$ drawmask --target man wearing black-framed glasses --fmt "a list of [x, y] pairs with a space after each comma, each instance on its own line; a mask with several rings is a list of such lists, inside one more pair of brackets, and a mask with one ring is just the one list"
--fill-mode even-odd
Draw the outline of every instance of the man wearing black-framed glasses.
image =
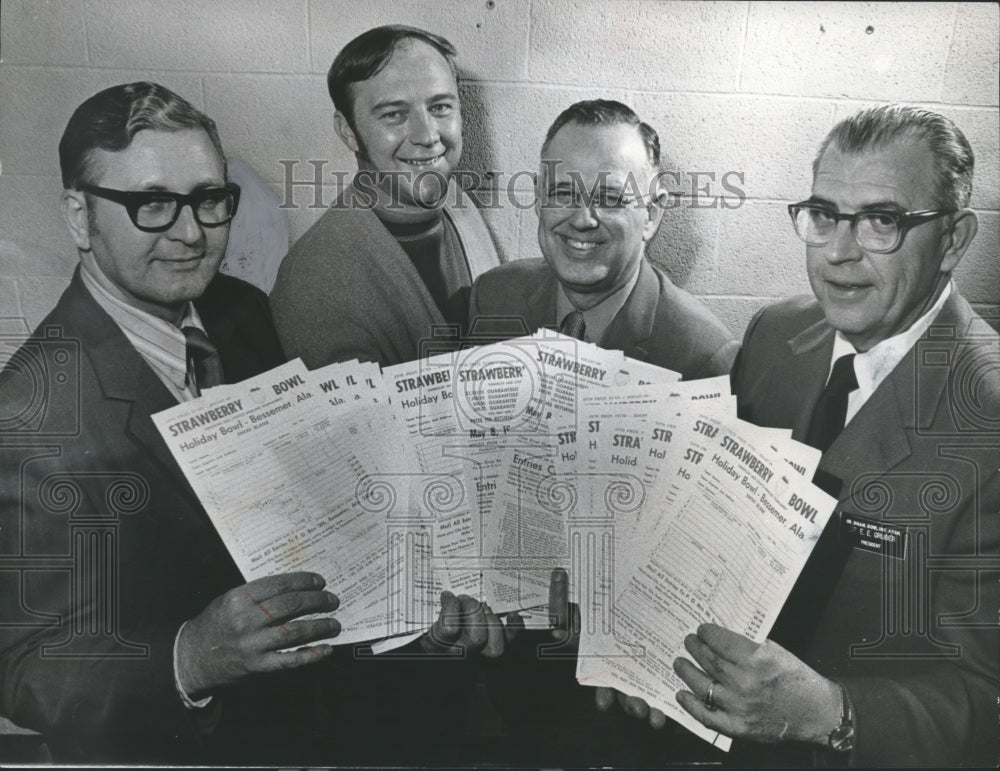
[[158, 233], [169, 230], [179, 218], [184, 207], [189, 206], [198, 224], [203, 228], [213, 228], [228, 224], [235, 215], [241, 189], [233, 182], [220, 187], [209, 187], [197, 189], [190, 194], [153, 190], [128, 191], [116, 190], [89, 184], [80, 184], [79, 188], [85, 193], [118, 203], [125, 207], [135, 227], [143, 232]]
[[824, 452], [814, 482], [838, 498], [838, 505], [766, 641], [762, 644], [713, 624], [703, 624], [684, 640], [689, 656], [673, 662], [687, 689], [677, 693], [680, 704], [707, 727], [757, 744], [734, 745], [738, 765], [964, 766], [995, 765], [1000, 753], [1000, 631], [995, 613], [1000, 605], [1000, 432], [1000, 339], [961, 295], [951, 278], [977, 232], [977, 215], [969, 208], [974, 162], [971, 144], [949, 118], [914, 106], [885, 105], [866, 109], [839, 122], [824, 140], [814, 163], [811, 197], [789, 207], [793, 228], [806, 245], [807, 271], [815, 298], [789, 298], [759, 311], [750, 323], [732, 377], [741, 417], [762, 426], [792, 429], [794, 437]]
[[[311, 741], [310, 677], [298, 668], [329, 657], [329, 644], [278, 653], [336, 635], [340, 625], [328, 615], [339, 603], [315, 573], [279, 574], [246, 584], [151, 421], [151, 415], [197, 396], [207, 387], [240, 381], [285, 362], [265, 296], [254, 287], [218, 273], [240, 189], [226, 183], [225, 160], [213, 120], [160, 84], [140, 82], [111, 87], [82, 102], [70, 119], [59, 146], [64, 188], [61, 207], [81, 261], [69, 287], [36, 332], [0, 371], [0, 554], [55, 561], [31, 570], [0, 570], [0, 714], [41, 733], [55, 760], [77, 762], [284, 762]], [[80, 542], [80, 523], [105, 523], [101, 537]], [[50, 480], [58, 480], [68, 507], [44, 493]], [[59, 558], [72, 558], [75, 572], [59, 569]]]

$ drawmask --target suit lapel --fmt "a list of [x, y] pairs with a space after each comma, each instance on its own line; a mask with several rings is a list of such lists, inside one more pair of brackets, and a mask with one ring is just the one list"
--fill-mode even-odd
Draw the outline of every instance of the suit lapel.
[[[915, 425], [928, 426], [941, 406], [947, 382], [949, 366], [921, 366], [922, 346], [919, 340], [883, 381], [824, 454], [814, 481], [825, 487], [824, 480], [830, 479], [837, 484], [844, 482], [837, 495], [839, 503], [785, 605], [771, 636], [786, 647], [796, 651], [813, 640], [811, 636], [848, 563], [856, 554], [849, 543], [840, 543], [841, 519], [837, 512], [845, 511], [872, 516], [872, 508], [866, 498], [874, 491], [864, 483], [878, 480], [904, 462], [913, 452], [910, 441]], [[783, 387], [782, 382], [792, 378], [772, 376], [773, 387], [780, 393], [779, 399], [790, 399], [794, 388], [800, 386], [802, 399], [809, 393], [808, 409], [803, 409], [796, 419], [795, 439], [804, 437], [812, 411], [828, 371], [834, 332], [821, 321], [790, 341], [802, 382]], [[970, 307], [955, 293], [948, 301], [922, 341], [935, 340], [934, 326], [946, 330], [949, 339], [960, 338], [972, 317]]]
[[[912, 453], [904, 425], [912, 422], [912, 403], [906, 404], [912, 396], [912, 382], [908, 377], [908, 360], [912, 358], [912, 350], [897, 367], [879, 386], [825, 453], [820, 464], [820, 469], [846, 482], [864, 478], [873, 473], [890, 471]], [[838, 497], [842, 503], [847, 502], [854, 492], [851, 485], [845, 484]]]
[[157, 412], [176, 406], [177, 402], [152, 370], [145, 362], [112, 319], [94, 300], [80, 279], [78, 269], [65, 296], [67, 318], [71, 329], [79, 330], [84, 354], [90, 361], [105, 399], [130, 403], [127, 423], [124, 428], [125, 434], [177, 481], [184, 490], [193, 496], [188, 484], [159, 434], [150, 416]]
[[536, 330], [546, 327], [558, 330], [561, 321], [558, 317], [557, 306], [557, 300], [559, 288], [555, 274], [545, 265], [543, 275], [525, 300], [522, 309], [528, 329], [529, 334]]
[[474, 203], [452, 178], [449, 182], [449, 188], [443, 212], [453, 226], [456, 236], [463, 251], [470, 276], [473, 281], [480, 275], [500, 264], [499, 259], [488, 232]]
[[[853, 480], [870, 474], [890, 471], [911, 455], [910, 432], [917, 428], [926, 428], [932, 423], [945, 395], [950, 368], [945, 366], [921, 366], [922, 341], [934, 342], [944, 329], [944, 345], [949, 345], [965, 332], [971, 315], [963, 312], [967, 307], [954, 290], [930, 328], [889, 374], [841, 433], [822, 458], [821, 467], [842, 480]], [[843, 489], [840, 497], [843, 502], [853, 493], [850, 489]], [[956, 351], [951, 350], [951, 359], [955, 358]]]
[[821, 320], [789, 340], [787, 344], [794, 358], [791, 371], [797, 373], [794, 379], [779, 367], [772, 367], [766, 388], [778, 395], [773, 403], [781, 405], [802, 405], [795, 413], [792, 425], [794, 439], [804, 441], [814, 408], [824, 388], [829, 370], [835, 332]]
[[140, 359], [135, 372], [135, 392], [127, 432], [147, 452], [176, 480], [181, 488], [193, 496], [187, 481], [174, 460], [153, 421], [151, 415], [177, 405], [177, 401], [171, 396], [153, 370]]
[[643, 361], [648, 359], [648, 351], [643, 345], [652, 335], [658, 304], [660, 299], [659, 282], [646, 260], [642, 257], [636, 283], [623, 306], [606, 330], [601, 344], [604, 348], [622, 350], [626, 356]]
[[[953, 368], [960, 358], [958, 347], [962, 341], [977, 333], [972, 327], [975, 316], [967, 301], [954, 289], [936, 318], [922, 338], [903, 360], [896, 371], [908, 373], [913, 398], [905, 412], [908, 427], [926, 429], [930, 427], [946, 395], [946, 387]], [[946, 356], [950, 366], [940, 366], [942, 356]]]

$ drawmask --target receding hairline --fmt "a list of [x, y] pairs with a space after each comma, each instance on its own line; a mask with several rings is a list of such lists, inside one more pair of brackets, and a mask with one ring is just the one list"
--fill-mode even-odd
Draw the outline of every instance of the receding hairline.
[[632, 130], [633, 136], [637, 139], [643, 160], [644, 168], [652, 172], [658, 170], [649, 157], [649, 153], [639, 125], [634, 125], [624, 121], [609, 123], [592, 123], [574, 120], [570, 120], [559, 127], [557, 131], [542, 144], [539, 156], [541, 166], [545, 168], [545, 162], [562, 161], [562, 158], [546, 157], [552, 145], [567, 128], [576, 127], [581, 129], [598, 131], [603, 130], [615, 130], [622, 127]]
[[119, 149], [110, 149], [97, 146], [89, 148], [85, 155], [85, 161], [88, 171], [88, 176], [93, 180], [99, 180], [106, 171], [105, 160], [124, 153], [133, 148], [139, 138], [151, 134], [180, 134], [188, 132], [201, 133], [207, 142], [210, 149], [221, 167], [223, 180], [227, 178], [228, 162], [226, 157], [215, 145], [209, 132], [203, 126], [180, 126], [167, 128], [163, 127], [152, 127], [140, 129], [134, 133], [127, 145]]
[[930, 140], [919, 128], [910, 126], [892, 135], [882, 136], [869, 139], [862, 145], [853, 147], [847, 146], [833, 129], [824, 138], [817, 151], [813, 161], [813, 170], [815, 174], [827, 152], [832, 148], [836, 148], [842, 154], [855, 156], [876, 153], [896, 147], [915, 146], [923, 146], [933, 160], [936, 160]]
[[938, 189], [939, 162], [934, 152], [929, 139], [914, 130], [908, 130], [891, 137], [859, 147], [843, 147], [834, 135], [827, 139], [815, 158], [813, 166], [813, 186], [830, 152], [834, 150], [843, 156], [854, 158], [861, 158], [895, 150], [913, 150], [922, 151], [930, 166], [933, 177], [926, 189], [932, 201], [937, 201], [940, 193]]
[[898, 103], [887, 103], [862, 109], [838, 121], [830, 130], [820, 144], [812, 164], [814, 181], [820, 164], [830, 146], [836, 146], [842, 153], [855, 155], [874, 152], [887, 147], [922, 143], [931, 156], [933, 170], [932, 195], [938, 207], [961, 209], [970, 204], [975, 164], [975, 155], [970, 143], [959, 127], [947, 116], [925, 108]]

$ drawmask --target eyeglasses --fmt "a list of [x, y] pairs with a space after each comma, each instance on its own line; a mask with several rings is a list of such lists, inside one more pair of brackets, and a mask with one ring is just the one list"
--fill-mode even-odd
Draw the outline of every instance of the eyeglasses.
[[619, 213], [642, 204], [643, 200], [651, 196], [636, 196], [626, 195], [619, 191], [608, 189], [601, 189], [589, 194], [574, 187], [570, 188], [559, 188], [546, 192], [542, 195], [541, 202], [542, 207], [547, 209], [592, 208], [604, 214]]
[[813, 246], [827, 245], [833, 238], [839, 221], [850, 221], [853, 235], [858, 244], [869, 253], [888, 253], [896, 249], [909, 229], [926, 221], [955, 212], [955, 209], [906, 212], [887, 210], [867, 210], [851, 214], [840, 213], [825, 206], [803, 202], [789, 205], [788, 209], [797, 235], [807, 244]]
[[123, 205], [135, 227], [144, 232], [163, 232], [174, 226], [184, 206], [190, 206], [197, 222], [204, 227], [218, 227], [231, 221], [237, 210], [241, 189], [234, 182], [221, 187], [200, 189], [188, 194], [183, 194], [165, 191], [122, 191], [85, 184], [79, 186], [84, 192]]

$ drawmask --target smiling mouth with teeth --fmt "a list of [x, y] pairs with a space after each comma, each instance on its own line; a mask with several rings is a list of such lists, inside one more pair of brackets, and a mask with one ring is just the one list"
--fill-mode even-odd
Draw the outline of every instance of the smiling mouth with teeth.
[[572, 248], [580, 250], [590, 250], [595, 248], [599, 245], [597, 242], [585, 241], [581, 241], [567, 237], [563, 237], [563, 240]]
[[433, 165], [443, 157], [444, 154], [427, 159], [401, 159], [405, 164], [419, 168], [427, 167]]

